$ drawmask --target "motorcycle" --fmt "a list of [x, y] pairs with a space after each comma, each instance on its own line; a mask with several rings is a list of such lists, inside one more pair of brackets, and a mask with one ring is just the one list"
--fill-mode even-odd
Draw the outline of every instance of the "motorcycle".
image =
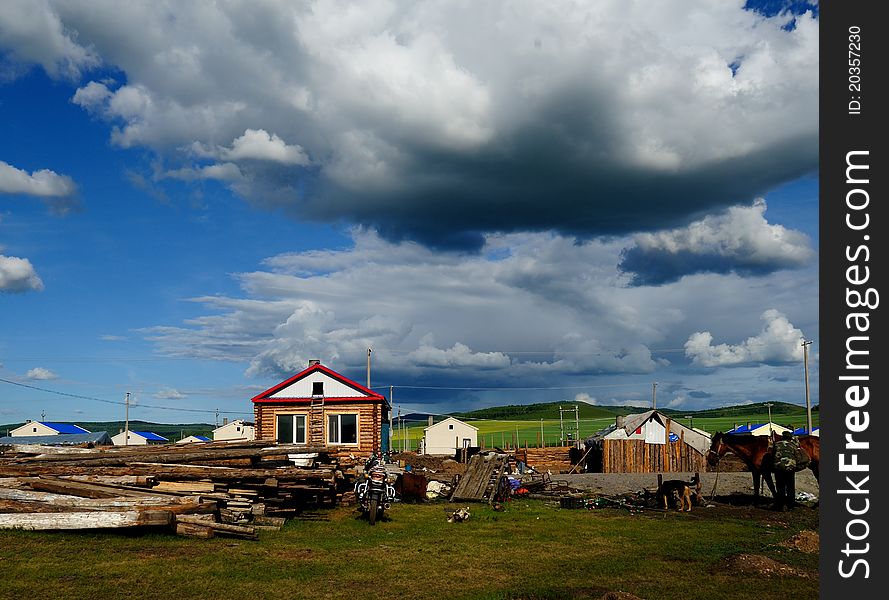
[[365, 466], [365, 475], [364, 480], [356, 482], [355, 490], [359, 508], [367, 517], [372, 526], [383, 517], [384, 511], [390, 508], [391, 502], [395, 501], [395, 488], [387, 482], [387, 473], [384, 465], [373, 457]]

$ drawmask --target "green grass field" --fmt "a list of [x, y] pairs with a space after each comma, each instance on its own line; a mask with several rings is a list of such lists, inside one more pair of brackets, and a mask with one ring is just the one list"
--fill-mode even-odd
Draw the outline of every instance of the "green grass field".
[[[502, 447], [514, 445], [517, 438], [519, 446], [536, 446], [541, 438], [541, 421], [522, 419], [474, 420], [466, 419], [467, 422], [479, 428], [479, 443], [487, 447]], [[709, 432], [726, 431], [737, 425], [743, 425], [747, 423], [768, 423], [768, 414], [753, 413], [739, 416], [715, 417], [696, 417], [689, 419], [682, 417], [673, 417], [676, 421], [686, 426], [692, 426]], [[411, 450], [416, 450], [423, 435], [423, 429], [429, 424], [425, 422], [420, 424], [413, 423], [406, 427], [404, 436], [396, 425], [393, 430], [393, 449], [398, 450], [405, 447]], [[614, 422], [614, 415], [595, 418], [582, 418], [579, 423], [580, 439], [587, 437]], [[549, 419], [542, 422], [543, 438], [547, 446], [557, 445], [561, 436], [559, 419]], [[805, 411], [800, 415], [772, 415], [773, 422], [777, 424], [786, 424], [801, 427], [805, 425]], [[564, 421], [565, 433], [575, 433], [575, 423], [573, 419]], [[813, 425], [818, 427], [820, 414], [813, 411]]]
[[[817, 510], [805, 508], [782, 514], [760, 509], [729, 507], [682, 512], [632, 514], [620, 509], [560, 510], [557, 503], [514, 499], [500, 513], [481, 503], [470, 505], [471, 519], [462, 523], [447, 523], [445, 511], [456, 507], [450, 503], [396, 504], [390, 512], [391, 518], [372, 527], [349, 507], [319, 510], [307, 519], [290, 521], [281, 532], [261, 532], [258, 542], [227, 539], [197, 540], [166, 534], [122, 531], [70, 533], [0, 531], [1, 598], [138, 598], [297, 599], [525, 599], [599, 599], [605, 592], [622, 590], [649, 600], [710, 600], [728, 597], [738, 600], [774, 597], [802, 599], [818, 597], [818, 555], [776, 545], [803, 529], [817, 530]], [[739, 572], [729, 558], [742, 553], [760, 555], [797, 569], [797, 575]]]

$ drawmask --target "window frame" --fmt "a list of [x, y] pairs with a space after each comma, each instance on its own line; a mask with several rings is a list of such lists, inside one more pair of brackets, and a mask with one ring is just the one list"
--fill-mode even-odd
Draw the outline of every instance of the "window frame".
[[[343, 412], [341, 413], [328, 413], [326, 421], [326, 436], [327, 444], [332, 445], [339, 445], [358, 446], [360, 439], [360, 416], [358, 412]], [[342, 441], [342, 417], [355, 417], [355, 442], [346, 442]], [[334, 431], [331, 426], [331, 420], [336, 419], [336, 441], [332, 440], [331, 438]]]
[[[307, 413], [291, 412], [282, 413], [278, 411], [275, 415], [275, 438], [276, 442], [280, 443], [280, 428], [279, 417], [292, 417], [291, 434], [291, 441], [286, 443], [297, 445], [307, 445], [308, 435], [307, 424], [308, 422]], [[297, 421], [302, 418], [302, 441], [297, 441]]]

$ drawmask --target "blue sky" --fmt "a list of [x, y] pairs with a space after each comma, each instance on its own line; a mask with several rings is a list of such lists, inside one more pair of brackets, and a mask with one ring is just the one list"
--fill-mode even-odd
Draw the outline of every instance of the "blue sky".
[[683, 3], [681, 9], [618, 1], [552, 12], [537, 4], [491, 3], [476, 13], [438, 3], [369, 2], [348, 9], [331, 2], [204, 5], [136, 3], [126, 12], [100, 2], [11, 2], [0, 7], [0, 380], [0, 423], [39, 418], [88, 421], [121, 418], [124, 393], [134, 397], [133, 417], [163, 422], [212, 421], [215, 413], [249, 416], [251, 396], [303, 368], [310, 357], [363, 382], [366, 348], [373, 348], [373, 386], [396, 386], [396, 401], [409, 410], [445, 411], [519, 402], [562, 401], [644, 405], [656, 380], [659, 405], [694, 408], [767, 400], [804, 403], [800, 338], [813, 339], [810, 383], [817, 399], [818, 321], [817, 18], [803, 8], [756, 11], [740, 2]]

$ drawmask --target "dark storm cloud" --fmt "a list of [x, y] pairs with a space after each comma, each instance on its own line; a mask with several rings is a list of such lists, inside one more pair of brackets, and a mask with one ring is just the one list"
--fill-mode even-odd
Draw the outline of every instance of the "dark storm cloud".
[[[0, 46], [58, 76], [87, 73], [99, 61], [125, 75], [118, 81], [82, 81], [72, 101], [112, 125], [111, 141], [121, 147], [150, 147], [170, 166], [162, 185], [200, 185], [201, 180], [217, 179], [248, 200], [303, 218], [372, 226], [390, 241], [417, 240], [431, 247], [478, 250], [486, 232], [551, 231], [587, 238], [678, 227], [705, 214], [750, 201], [776, 185], [817, 169], [817, 113], [818, 22], [811, 15], [722, 2], [659, 3], [620, 1], [565, 5], [557, 11], [537, 2], [492, 2], [473, 12], [446, 2], [367, 2], [344, 11], [326, 2], [268, 3], [249, 9], [236, 3], [184, 5], [170, 21], [167, 6], [151, 3], [116, 11], [114, 3], [97, 1], [42, 4], [31, 11], [0, 11]], [[37, 30], [42, 22], [46, 36], [12, 34]]]

